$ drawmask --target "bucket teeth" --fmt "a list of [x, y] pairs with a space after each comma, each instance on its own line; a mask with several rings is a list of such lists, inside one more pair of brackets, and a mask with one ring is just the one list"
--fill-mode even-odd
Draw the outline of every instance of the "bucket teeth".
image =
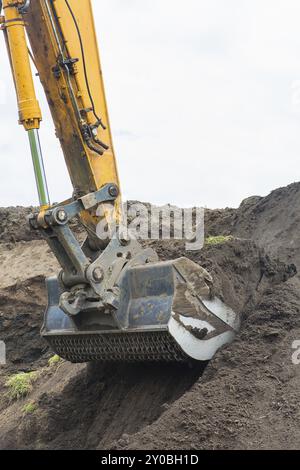
[[94, 334], [50, 336], [47, 337], [52, 349], [61, 357], [75, 363], [94, 361], [103, 362], [186, 362], [190, 359], [180, 348], [167, 331], [157, 331], [145, 333], [141, 332]]

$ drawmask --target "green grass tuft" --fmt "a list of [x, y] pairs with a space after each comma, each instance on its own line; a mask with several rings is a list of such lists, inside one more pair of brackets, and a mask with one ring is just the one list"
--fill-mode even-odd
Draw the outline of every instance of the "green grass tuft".
[[207, 237], [205, 241], [205, 245], [209, 245], [210, 246], [222, 244], [227, 242], [233, 240], [233, 237], [231, 236], [224, 236], [220, 235], [218, 236], [211, 236]]
[[59, 364], [61, 360], [60, 356], [56, 355], [52, 356], [48, 361], [48, 364], [50, 367]]
[[34, 402], [28, 402], [22, 409], [23, 413], [26, 414], [30, 414], [34, 413], [37, 409], [37, 404]]
[[37, 378], [38, 375], [37, 372], [32, 372], [26, 373], [22, 372], [17, 374], [12, 375], [6, 382], [4, 386], [8, 388], [8, 395], [11, 400], [18, 400], [26, 396], [31, 392], [33, 388], [33, 384]]

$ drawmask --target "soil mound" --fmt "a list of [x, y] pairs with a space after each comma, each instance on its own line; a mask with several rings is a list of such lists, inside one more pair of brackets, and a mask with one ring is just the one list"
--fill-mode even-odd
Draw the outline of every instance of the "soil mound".
[[[275, 191], [266, 198], [255, 197], [244, 201], [238, 209], [206, 210], [206, 230], [209, 235], [233, 235], [232, 239], [217, 245], [207, 245], [200, 251], [186, 253], [184, 243], [177, 241], [147, 243], [156, 249], [161, 259], [173, 259], [180, 256], [187, 256], [210, 271], [214, 278], [217, 291], [223, 299], [244, 317], [242, 331], [233, 344], [221, 350], [207, 366], [188, 367], [144, 364], [128, 366], [73, 365], [62, 361], [48, 366], [48, 359], [53, 355], [38, 335], [46, 300], [43, 274], [47, 275], [57, 270], [57, 265], [43, 241], [33, 239], [30, 232], [19, 230], [19, 222], [30, 210], [21, 208], [0, 210], [0, 258], [3, 264], [0, 279], [0, 339], [4, 339], [7, 345], [8, 364], [0, 368], [0, 448], [37, 449], [77, 449], [81, 448], [148, 449], [232, 449], [300, 448], [300, 440], [298, 399], [300, 379], [300, 367], [292, 364], [293, 341], [300, 339], [300, 280], [296, 275], [296, 266], [299, 261], [299, 236], [300, 220], [298, 214], [300, 187], [298, 183]], [[15, 371], [37, 371], [37, 379], [30, 394], [22, 400], [11, 402], [7, 396], [6, 379]], [[39, 255], [30, 274], [29, 261], [38, 251]]]

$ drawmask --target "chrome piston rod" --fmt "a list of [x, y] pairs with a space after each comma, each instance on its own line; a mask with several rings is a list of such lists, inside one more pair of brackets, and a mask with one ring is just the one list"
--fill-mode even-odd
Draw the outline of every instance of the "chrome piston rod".
[[45, 171], [43, 159], [40, 142], [39, 136], [38, 129], [32, 129], [28, 131], [28, 133], [32, 158], [35, 176], [40, 206], [45, 207], [50, 205], [50, 201], [48, 188]]

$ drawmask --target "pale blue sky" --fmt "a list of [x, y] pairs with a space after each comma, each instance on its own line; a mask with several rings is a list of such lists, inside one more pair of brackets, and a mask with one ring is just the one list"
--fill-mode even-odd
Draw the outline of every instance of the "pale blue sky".
[[[264, 195], [277, 187], [299, 180], [300, 130], [300, 4], [298, 0], [171, 0], [93, 0], [109, 108], [124, 197], [157, 203], [173, 203], [184, 206], [197, 205], [211, 207], [237, 206], [243, 198], [255, 194]], [[0, 205], [36, 204], [37, 200], [27, 139], [22, 127], [17, 125], [16, 104], [3, 39], [0, 43], [1, 66], [0, 71]], [[62, 200], [71, 194], [71, 188], [43, 95], [39, 90], [44, 115], [41, 136], [52, 201]]]

